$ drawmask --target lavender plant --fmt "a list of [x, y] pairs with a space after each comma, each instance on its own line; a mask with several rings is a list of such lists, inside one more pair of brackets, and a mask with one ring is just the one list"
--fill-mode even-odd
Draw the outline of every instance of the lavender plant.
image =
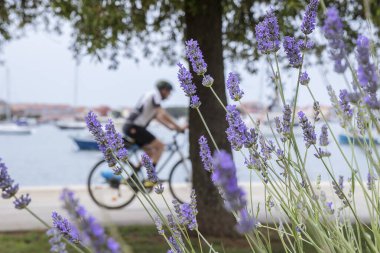
[[[333, 108], [343, 131], [353, 138], [349, 140], [352, 151], [349, 157], [340, 147], [336, 134], [310, 88], [312, 79], [305, 70], [304, 61], [314, 44], [311, 34], [316, 30], [319, 0], [311, 0], [307, 6], [300, 27], [301, 35], [288, 35], [281, 38], [274, 10], [269, 11], [263, 21], [256, 25], [255, 32], [258, 51], [265, 56], [272, 71], [272, 77], [283, 106], [282, 116], [276, 118], [271, 126], [273, 135], [269, 138], [264, 135], [260, 126], [255, 119], [250, 118], [253, 127], [249, 128], [242, 119], [238, 107], [244, 94], [240, 86], [237, 73], [229, 73], [226, 87], [232, 101], [231, 105], [224, 105], [213, 90], [214, 80], [207, 72], [207, 66], [197, 40], [186, 41], [186, 56], [194, 73], [202, 77], [202, 88], [207, 88], [217, 99], [226, 112], [226, 137], [235, 151], [244, 158], [244, 165], [236, 166], [230, 154], [219, 149], [199, 109], [201, 105], [191, 71], [178, 62], [178, 82], [190, 100], [190, 107], [196, 110], [209, 136], [199, 136], [199, 151], [204, 168], [218, 189], [227, 209], [236, 219], [236, 231], [245, 237], [253, 252], [273, 252], [268, 230], [278, 233], [284, 252], [380, 252], [380, 187], [378, 179], [380, 171], [380, 156], [373, 136], [380, 132], [378, 117], [380, 105], [377, 95], [379, 72], [376, 56], [371, 49], [371, 41], [363, 33], [357, 38], [356, 65], [350, 61], [346, 51], [343, 25], [336, 8], [330, 7], [325, 10], [323, 33], [327, 40], [329, 53], [337, 73], [344, 73], [348, 68], [351, 72], [349, 88], [340, 90], [338, 97], [333, 86], [327, 87]], [[164, 189], [161, 183], [155, 188], [156, 192], [166, 204], [170, 214], [163, 213], [141, 184], [129, 162], [128, 153], [119, 134], [110, 120], [103, 129], [94, 112], [90, 112], [86, 118], [87, 125], [97, 142], [109, 166], [128, 183], [141, 189], [143, 194], [136, 195], [151, 219], [156, 224], [158, 233], [166, 240], [170, 252], [196, 252], [188, 231], [193, 231], [198, 238], [200, 252], [217, 252], [198, 229], [196, 194], [192, 191], [190, 204], [173, 201], [171, 206], [163, 194]], [[120, 252], [119, 244], [105, 234], [104, 230], [74, 197], [72, 192], [64, 191], [62, 198], [74, 224], [57, 213], [53, 213], [53, 229], [49, 230], [50, 242], [55, 252], [66, 252], [64, 241], [78, 246], [78, 252]], [[18, 186], [11, 178], [4, 164], [0, 162], [0, 186], [3, 198], [14, 198], [15, 208], [29, 210], [30, 195], [17, 196]], [[256, 192], [250, 181], [249, 191], [238, 182], [237, 169], [245, 169], [258, 179], [264, 190], [265, 203], [256, 208], [252, 205]], [[279, 63], [280, 55], [287, 58], [291, 73], [295, 72], [297, 79], [294, 97], [286, 98]], [[328, 184], [334, 195], [328, 195], [322, 190], [321, 175], [315, 182], [310, 179], [307, 162], [313, 159], [328, 176], [323, 184]], [[313, 115], [308, 116], [297, 108], [298, 95], [309, 93], [313, 101]], [[154, 167], [148, 155], [142, 155], [142, 161], [151, 182], [159, 183]], [[341, 166], [350, 172], [351, 177], [336, 176], [330, 160], [332, 156], [341, 159]], [[353, 140], [362, 140], [357, 143], [364, 151], [366, 164], [359, 164], [353, 146]], [[296, 139], [295, 128], [298, 122], [303, 136], [303, 143]], [[368, 210], [369, 220], [363, 220], [359, 213], [364, 208]], [[333, 145], [337, 145], [339, 152], [331, 153], [327, 150]], [[366, 166], [369, 170], [364, 178], [360, 169]], [[213, 146], [214, 154], [210, 150], [208, 139]], [[364, 200], [359, 203], [357, 195]], [[263, 221], [259, 223], [259, 217], [264, 217]], [[323, 123], [319, 131], [317, 125]]]

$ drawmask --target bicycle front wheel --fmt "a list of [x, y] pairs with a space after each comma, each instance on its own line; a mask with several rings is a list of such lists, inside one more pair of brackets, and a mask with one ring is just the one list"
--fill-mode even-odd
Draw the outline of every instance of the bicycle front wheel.
[[[117, 209], [122, 208], [129, 204], [135, 197], [135, 192], [128, 183], [128, 178], [123, 171], [123, 177], [114, 175], [112, 169], [108, 167], [107, 161], [103, 160], [95, 165], [89, 174], [88, 181], [87, 185], [90, 196], [95, 203], [99, 206], [108, 209]], [[128, 172], [130, 176], [133, 170], [127, 167], [126, 165], [125, 168]]]
[[192, 167], [191, 160], [188, 158], [179, 161], [174, 165], [170, 173], [169, 178], [169, 188], [174, 198], [178, 200], [181, 203], [190, 203], [190, 198], [192, 187]]

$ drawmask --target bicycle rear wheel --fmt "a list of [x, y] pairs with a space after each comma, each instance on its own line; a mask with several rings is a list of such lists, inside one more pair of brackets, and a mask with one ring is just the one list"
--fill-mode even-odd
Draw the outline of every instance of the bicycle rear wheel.
[[[124, 172], [123, 177], [114, 175], [112, 169], [108, 167], [106, 160], [102, 160], [94, 166], [89, 175], [87, 185], [90, 196], [95, 203], [99, 206], [108, 209], [117, 209], [122, 208], [129, 204], [136, 196], [135, 190], [128, 184], [128, 179]], [[125, 165], [125, 168], [131, 176], [132, 174], [132, 169]]]
[[178, 200], [181, 203], [190, 203], [190, 197], [192, 189], [192, 166], [191, 161], [188, 157], [186, 159], [178, 161], [173, 167], [170, 173], [169, 178], [169, 188], [174, 198]]

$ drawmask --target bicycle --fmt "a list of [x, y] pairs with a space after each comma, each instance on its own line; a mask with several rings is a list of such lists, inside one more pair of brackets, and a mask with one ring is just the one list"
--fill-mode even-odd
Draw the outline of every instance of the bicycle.
[[[145, 187], [146, 191], [133, 185], [130, 178], [124, 174], [121, 176], [114, 175], [112, 169], [108, 167], [107, 162], [103, 159], [94, 165], [89, 175], [87, 185], [90, 196], [95, 203], [99, 206], [108, 209], [117, 209], [122, 208], [130, 204], [139, 192], [148, 193], [152, 191], [153, 187]], [[181, 148], [177, 140], [179, 133], [173, 134], [173, 141], [166, 145], [166, 150], [169, 154], [160, 166], [156, 168], [158, 178], [165, 167], [173, 158], [175, 154], [179, 154], [180, 158], [173, 166], [170, 171], [168, 179], [165, 180], [159, 179], [159, 183], [168, 182], [169, 189], [173, 197], [181, 203], [188, 201], [190, 197], [191, 190], [192, 176], [192, 170], [190, 158], [183, 155]], [[125, 164], [124, 168], [126, 169], [129, 175], [133, 175], [133, 169], [137, 174], [138, 178], [142, 183], [147, 181], [143, 168], [137, 169], [136, 165], [131, 158], [134, 157], [135, 161], [139, 161], [138, 153], [140, 149], [137, 144], [126, 141], [126, 146], [130, 155], [129, 163], [132, 165]]]

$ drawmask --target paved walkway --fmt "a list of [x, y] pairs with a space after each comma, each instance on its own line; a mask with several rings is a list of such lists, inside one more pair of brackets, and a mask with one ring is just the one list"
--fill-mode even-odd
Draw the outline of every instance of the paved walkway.
[[[124, 208], [119, 210], [105, 210], [96, 206], [89, 196], [86, 187], [82, 186], [74, 186], [69, 188], [75, 192], [77, 197], [79, 197], [81, 204], [85, 206], [87, 210], [103, 223], [107, 223], [111, 222], [120, 225], [143, 224], [152, 224], [151, 219], [136, 197], [131, 204]], [[61, 209], [62, 202], [58, 199], [63, 187], [33, 187], [29, 188], [22, 188], [19, 193], [28, 193], [32, 196], [32, 201], [29, 208], [47, 222], [51, 224], [51, 212], [56, 211], [61, 213], [66, 216], [65, 211]], [[12, 201], [6, 200], [0, 198], [0, 231], [16, 231], [38, 229], [44, 229], [44, 226], [40, 223], [32, 216], [24, 210], [18, 210], [14, 209]], [[255, 209], [259, 202], [262, 210], [265, 203], [264, 194], [264, 188], [261, 183], [252, 185], [253, 191], [253, 205]], [[363, 193], [359, 192], [356, 195], [356, 203], [358, 207], [358, 213], [360, 217], [367, 221], [369, 220], [369, 216], [363, 196]], [[152, 193], [150, 195], [164, 213], [168, 213], [168, 211], [162, 197]], [[328, 184], [323, 184], [322, 189], [327, 193], [327, 198], [336, 201], [338, 200]], [[170, 203], [172, 198], [166, 185], [164, 196]], [[265, 213], [261, 212], [258, 218], [261, 222], [265, 221]], [[249, 185], [244, 185], [247, 191], [249, 190]], [[280, 214], [274, 210], [274, 216]]]

